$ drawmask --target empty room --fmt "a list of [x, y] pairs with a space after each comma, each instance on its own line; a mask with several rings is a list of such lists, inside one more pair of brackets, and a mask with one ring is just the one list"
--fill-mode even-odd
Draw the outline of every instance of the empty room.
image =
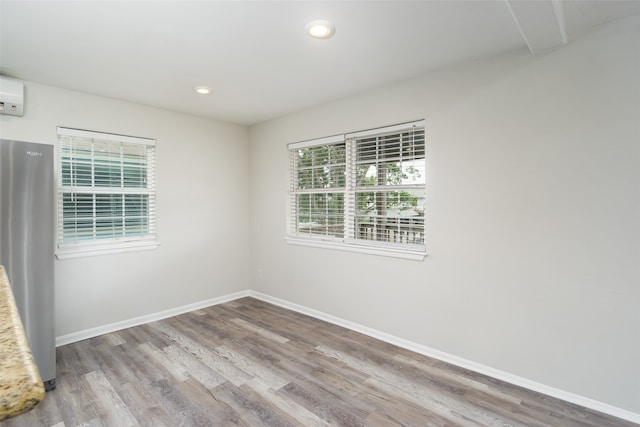
[[212, 1], [0, 1], [0, 427], [153, 426], [640, 426], [640, 0]]

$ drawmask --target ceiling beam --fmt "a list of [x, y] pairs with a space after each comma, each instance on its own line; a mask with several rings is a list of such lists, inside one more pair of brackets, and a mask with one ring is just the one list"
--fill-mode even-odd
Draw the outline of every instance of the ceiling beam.
[[545, 52], [567, 44], [568, 39], [565, 25], [563, 0], [505, 0], [506, 3], [531, 53], [533, 54]]

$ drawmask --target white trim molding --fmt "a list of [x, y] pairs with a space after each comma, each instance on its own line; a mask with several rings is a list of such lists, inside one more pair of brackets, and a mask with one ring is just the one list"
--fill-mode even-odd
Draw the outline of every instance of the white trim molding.
[[335, 242], [327, 240], [297, 238], [292, 236], [288, 236], [284, 239], [288, 244], [311, 247], [360, 253], [408, 260], [423, 261], [427, 254], [425, 251], [413, 251], [399, 248], [377, 247], [373, 245], [368, 246], [339, 242]]
[[125, 320], [72, 333], [63, 335], [56, 337], [56, 347], [57, 347], [95, 337], [101, 335], [160, 320], [211, 306], [220, 304], [249, 296], [250, 290], [243, 291], [182, 306]]
[[255, 291], [250, 290], [248, 296], [285, 308], [358, 332], [405, 349], [463, 368], [485, 375], [534, 391], [572, 403], [622, 419], [640, 424], [640, 414], [636, 413], [598, 401], [546, 385], [450, 354], [388, 334], [338, 317], [300, 305]]
[[56, 337], [56, 346], [60, 346], [135, 326], [141, 325], [196, 310], [246, 297], [251, 297], [355, 331], [411, 351], [463, 368], [534, 391], [616, 417], [621, 419], [640, 424], [640, 414], [543, 384], [444, 352], [391, 335], [344, 319], [301, 305], [281, 299], [253, 290], [246, 290], [219, 297], [114, 323]]

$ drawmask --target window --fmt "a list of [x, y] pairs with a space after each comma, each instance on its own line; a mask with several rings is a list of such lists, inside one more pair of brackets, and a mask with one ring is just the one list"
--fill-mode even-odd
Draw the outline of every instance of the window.
[[291, 181], [289, 223], [287, 241], [294, 244], [310, 245], [415, 259], [423, 259], [425, 252], [425, 182], [426, 167], [424, 121], [410, 123], [297, 143], [289, 144]]
[[81, 256], [145, 249], [158, 246], [155, 231], [155, 193], [154, 162], [155, 140], [101, 133], [59, 127], [57, 146], [57, 251], [58, 258]]

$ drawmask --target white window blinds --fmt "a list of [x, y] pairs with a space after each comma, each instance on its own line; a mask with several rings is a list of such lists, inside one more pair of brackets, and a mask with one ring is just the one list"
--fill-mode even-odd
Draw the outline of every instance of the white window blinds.
[[354, 215], [353, 226], [349, 228], [349, 238], [359, 243], [366, 241], [370, 243], [376, 242], [385, 245], [400, 245], [411, 249], [422, 250], [424, 246], [425, 180], [425, 148], [424, 127], [414, 124], [405, 128], [383, 129], [346, 136], [354, 153], [354, 172], [351, 185], [353, 197], [350, 197], [347, 211]]
[[303, 143], [290, 151], [291, 161], [291, 181], [293, 185], [290, 218], [292, 231], [299, 236], [314, 236], [331, 239], [344, 237], [344, 208], [346, 179], [345, 175], [346, 167], [346, 154], [345, 143], [342, 137], [336, 138], [332, 137], [317, 141], [318, 145], [307, 145]]
[[410, 123], [297, 143], [289, 144], [291, 181], [288, 241], [296, 242], [303, 240], [327, 241], [353, 249], [364, 248], [381, 248], [395, 251], [425, 253], [425, 214], [426, 166], [424, 121]]
[[64, 128], [58, 129], [57, 157], [58, 189], [57, 236], [58, 256], [96, 251], [103, 252], [117, 249], [138, 248], [156, 243], [155, 226], [155, 140]]

